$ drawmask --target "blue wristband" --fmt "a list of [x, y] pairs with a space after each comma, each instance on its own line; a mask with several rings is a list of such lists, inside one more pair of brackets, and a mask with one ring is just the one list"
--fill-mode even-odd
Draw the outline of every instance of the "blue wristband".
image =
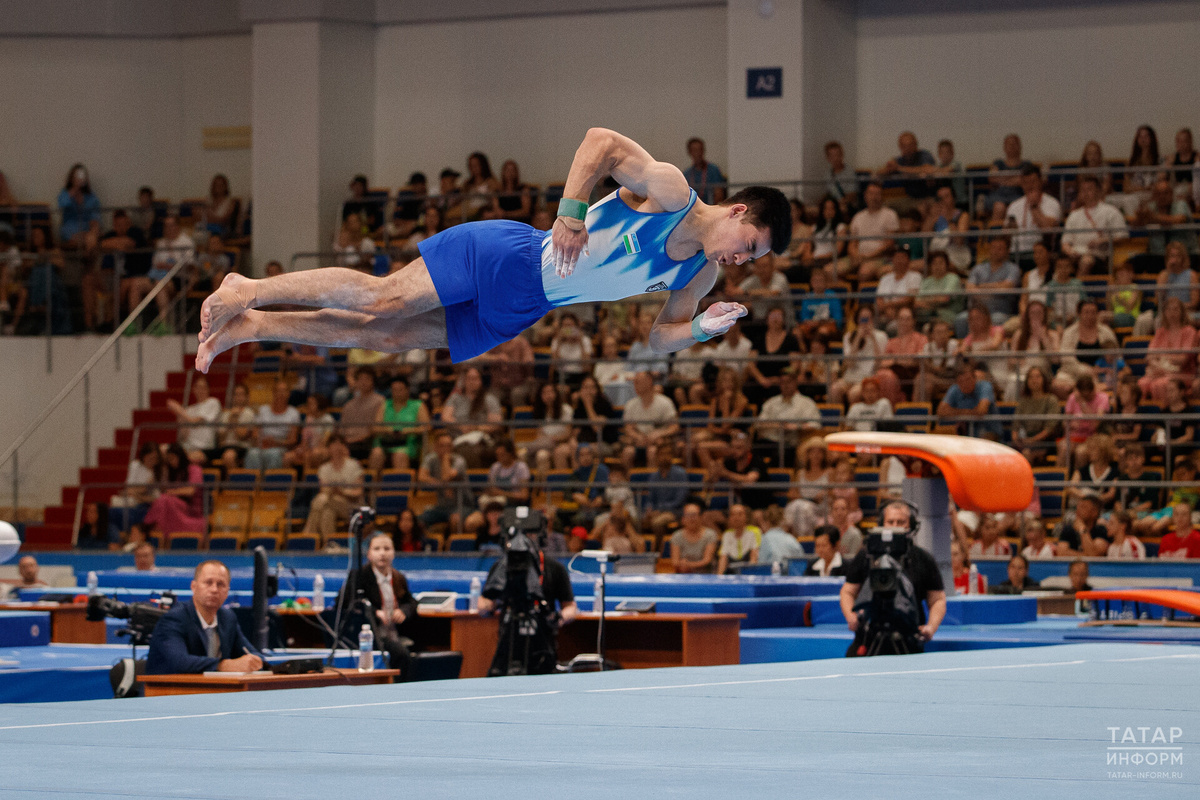
[[697, 315], [692, 321], [691, 327], [692, 337], [698, 342], [710, 341], [714, 336], [708, 334], [703, 331], [700, 325], [700, 322], [702, 315]]
[[586, 220], [586, 215], [588, 206], [586, 202], [571, 198], [564, 197], [559, 200], [557, 215], [582, 221]]

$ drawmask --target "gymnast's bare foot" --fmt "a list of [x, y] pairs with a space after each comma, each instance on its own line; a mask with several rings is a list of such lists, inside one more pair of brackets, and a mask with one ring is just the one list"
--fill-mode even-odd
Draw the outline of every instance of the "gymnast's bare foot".
[[205, 342], [237, 315], [250, 308], [255, 296], [255, 281], [236, 273], [229, 273], [218, 288], [204, 300], [201, 310], [201, 330], [198, 337], [201, 343]]
[[235, 316], [208, 338], [201, 342], [196, 355], [195, 366], [201, 372], [207, 374], [215, 358], [221, 353], [239, 344], [254, 340], [255, 316], [264, 312], [250, 310]]

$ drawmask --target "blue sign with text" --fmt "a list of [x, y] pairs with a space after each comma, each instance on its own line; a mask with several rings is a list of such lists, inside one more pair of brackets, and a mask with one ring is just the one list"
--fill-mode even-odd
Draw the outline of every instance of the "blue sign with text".
[[778, 67], [771, 68], [747, 68], [747, 98], [778, 98], [782, 96], [782, 68]]

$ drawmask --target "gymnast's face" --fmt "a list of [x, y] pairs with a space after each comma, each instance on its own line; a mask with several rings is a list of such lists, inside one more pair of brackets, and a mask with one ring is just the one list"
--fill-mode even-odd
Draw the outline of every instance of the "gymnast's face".
[[741, 264], [766, 255], [770, 250], [771, 239], [769, 230], [764, 227], [758, 227], [747, 220], [747, 207], [743, 204], [737, 203], [726, 207], [720, 207], [725, 213], [715, 225], [712, 233], [705, 245], [705, 254], [709, 260], [715, 261], [722, 266], [736, 263]]

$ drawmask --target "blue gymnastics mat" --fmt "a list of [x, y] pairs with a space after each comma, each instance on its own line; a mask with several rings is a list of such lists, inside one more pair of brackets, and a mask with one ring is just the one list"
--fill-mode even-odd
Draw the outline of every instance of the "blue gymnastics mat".
[[[0, 707], [1, 796], [9, 800], [41, 798], [290, 798], [373, 797], [466, 798], [810, 798], [883, 796], [908, 799], [982, 797], [1195, 798], [1200, 790], [1200, 695], [1193, 689], [1200, 655], [1196, 648], [1121, 644], [1081, 644], [1028, 649], [942, 653], [905, 657], [460, 681]], [[1174, 741], [1154, 742], [1157, 728]]]

